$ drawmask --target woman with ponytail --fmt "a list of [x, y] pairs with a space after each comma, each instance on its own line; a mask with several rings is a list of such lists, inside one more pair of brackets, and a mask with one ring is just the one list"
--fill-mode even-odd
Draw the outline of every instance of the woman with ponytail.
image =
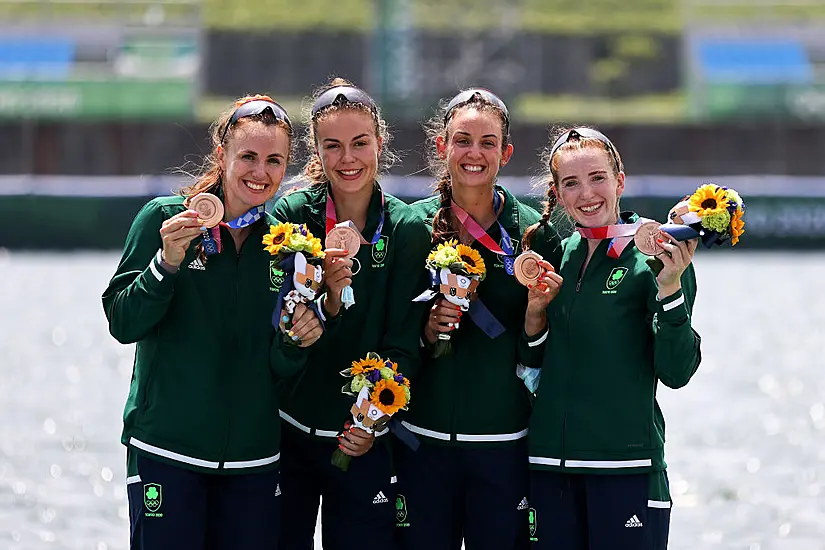
[[[277, 295], [270, 287], [270, 256], [261, 242], [274, 220], [263, 206], [277, 193], [290, 157], [293, 129], [286, 112], [268, 96], [251, 96], [240, 99], [211, 126], [213, 150], [199, 179], [175, 196], [152, 199], [137, 215], [127, 237], [123, 256], [102, 299], [111, 334], [122, 343], [137, 343], [134, 370], [125, 409], [122, 441], [127, 447], [127, 481], [132, 549], [204, 550], [208, 548], [258, 549], [278, 539], [280, 426], [275, 379], [292, 375], [305, 365], [308, 347], [322, 335], [318, 318], [302, 304], [296, 307], [293, 330], [302, 342], [297, 346], [285, 343], [271, 323]], [[195, 209], [199, 202], [207, 202], [208, 208]]]
[[[563, 129], [541, 157], [549, 200], [543, 218], [548, 220], [556, 201], [575, 224], [576, 231], [562, 243], [562, 260], [555, 266], [564, 283], [530, 293], [525, 324], [528, 334], [543, 335], [545, 346], [540, 379], [530, 423], [529, 442], [531, 476], [530, 521], [529, 530], [534, 548], [560, 550], [666, 550], [671, 506], [664, 457], [664, 420], [656, 399], [658, 382], [675, 389], [687, 384], [700, 363], [700, 339], [690, 325], [696, 286], [692, 262], [697, 240], [678, 242], [661, 230], [657, 236], [664, 268], [657, 274], [647, 265], [647, 256], [634, 248], [633, 233], [642, 220], [633, 212], [620, 212], [619, 201], [625, 186], [624, 166], [615, 145], [603, 134], [590, 128]], [[546, 238], [539, 224], [527, 232], [526, 241], [538, 248]]]
[[[338, 374], [371, 351], [398, 364], [398, 371], [413, 379], [420, 361], [417, 343], [427, 307], [411, 301], [427, 284], [423, 263], [430, 249], [427, 229], [404, 202], [382, 191], [377, 179], [394, 158], [389, 148], [390, 135], [376, 103], [367, 93], [342, 79], [336, 79], [313, 93], [305, 143], [309, 159], [300, 180], [304, 185], [278, 200], [273, 211], [278, 219], [306, 224], [313, 235], [326, 235], [336, 224], [350, 222], [360, 238], [359, 252], [328, 248], [324, 267], [326, 291], [318, 300], [328, 329], [312, 349], [306, 370], [285, 385], [282, 412], [284, 431], [282, 474], [283, 508], [281, 550], [311, 550], [320, 500], [323, 546], [327, 550], [361, 550], [364, 546], [393, 549], [395, 517], [395, 479], [387, 430], [372, 435], [350, 424], [352, 399], [341, 392], [345, 379]], [[353, 457], [346, 472], [330, 462], [336, 448]]]
[[[411, 205], [432, 228], [432, 245], [454, 239], [473, 248], [486, 265], [486, 277], [480, 284], [466, 319], [454, 305], [439, 297], [432, 306], [421, 337], [424, 364], [415, 384], [413, 402], [403, 424], [422, 441], [416, 452], [401, 446], [398, 451], [398, 536], [402, 549], [458, 550], [463, 539], [466, 550], [519, 550], [527, 547], [528, 471], [526, 441], [530, 396], [515, 371], [535, 343], [524, 334], [524, 313], [527, 303], [527, 290], [513, 277], [513, 260], [521, 252], [520, 237], [525, 229], [539, 219], [538, 213], [495, 182], [499, 171], [514, 153], [509, 134], [509, 115], [504, 102], [488, 90], [472, 88], [445, 102], [439, 113], [427, 123], [429, 161], [439, 194]], [[451, 332], [451, 353], [434, 358], [431, 352], [439, 333]], [[552, 245], [544, 258], [556, 262]], [[452, 329], [461, 320], [460, 329]]]

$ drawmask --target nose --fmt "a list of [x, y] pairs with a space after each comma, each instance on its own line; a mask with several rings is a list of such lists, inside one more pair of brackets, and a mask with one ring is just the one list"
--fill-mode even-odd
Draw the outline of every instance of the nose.
[[353, 149], [348, 145], [343, 146], [343, 152], [341, 160], [342, 163], [350, 163], [356, 161], [355, 157], [353, 153]]

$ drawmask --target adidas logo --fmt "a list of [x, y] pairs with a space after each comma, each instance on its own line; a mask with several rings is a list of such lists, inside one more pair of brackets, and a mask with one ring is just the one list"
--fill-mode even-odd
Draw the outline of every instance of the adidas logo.
[[374, 498], [372, 503], [375, 504], [388, 503], [389, 501], [384, 494], [383, 491], [379, 491], [379, 492]]
[[204, 270], [206, 269], [200, 258], [195, 258], [188, 266], [189, 269], [200, 270]]
[[275, 495], [273, 496], [281, 496], [282, 493], [280, 488], [280, 484], [278, 483], [276, 487]]
[[526, 497], [522, 499], [517, 508], [519, 511], [528, 509], [529, 505], [527, 498]]
[[634, 515], [626, 522], [625, 527], [643, 527], [643, 523], [640, 521], [636, 515]]

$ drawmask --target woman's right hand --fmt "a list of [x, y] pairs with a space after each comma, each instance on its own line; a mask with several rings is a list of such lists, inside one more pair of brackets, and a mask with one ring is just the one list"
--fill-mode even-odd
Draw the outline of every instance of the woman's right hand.
[[323, 307], [330, 316], [335, 317], [338, 313], [342, 305], [341, 296], [343, 288], [352, 284], [352, 273], [353, 259], [345, 257], [348, 252], [344, 250], [331, 248], [325, 250], [324, 267], [324, 279], [327, 290], [326, 296], [323, 302]]
[[427, 323], [424, 328], [424, 335], [431, 345], [436, 342], [439, 333], [444, 333], [452, 331], [459, 322], [463, 312], [457, 305], [451, 303], [441, 296], [435, 302], [430, 311]]
[[201, 234], [202, 223], [196, 211], [186, 210], [164, 221], [160, 230], [163, 246], [162, 255], [163, 261], [172, 266], [177, 267], [183, 262], [187, 249], [194, 238]]
[[529, 337], [539, 333], [546, 325], [546, 309], [559, 292], [564, 279], [553, 269], [552, 265], [541, 259], [538, 264], [544, 269], [544, 272], [534, 284], [528, 286], [528, 290], [527, 305], [525, 319], [525, 331]]

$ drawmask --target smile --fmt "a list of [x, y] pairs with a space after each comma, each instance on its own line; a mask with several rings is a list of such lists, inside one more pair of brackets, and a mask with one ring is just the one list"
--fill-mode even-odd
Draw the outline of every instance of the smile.
[[596, 211], [605, 203], [601, 202], [593, 205], [591, 205], [579, 207], [580, 210], [588, 214], [596, 212]]
[[483, 171], [484, 167], [479, 165], [464, 164], [460, 166], [466, 171], [471, 172], [479, 172]]
[[243, 180], [244, 184], [250, 189], [254, 191], [262, 191], [267, 188], [267, 184], [254, 182], [247, 180]]

